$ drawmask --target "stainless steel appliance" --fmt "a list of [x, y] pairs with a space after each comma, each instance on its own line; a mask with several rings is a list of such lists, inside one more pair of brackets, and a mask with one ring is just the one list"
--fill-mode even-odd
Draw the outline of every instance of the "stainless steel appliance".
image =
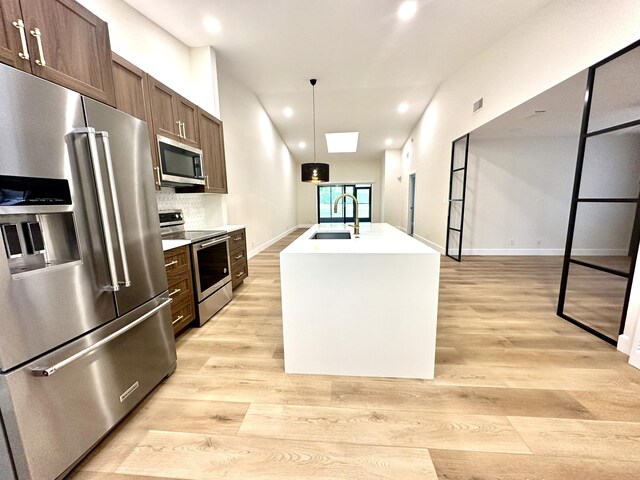
[[156, 204], [146, 123], [78, 94], [12, 68], [0, 64], [0, 221], [3, 246], [0, 250], [0, 470], [2, 479], [52, 479], [63, 475], [164, 378], [175, 369], [176, 355]]
[[197, 323], [200, 327], [232, 299], [232, 289], [230, 267], [229, 249], [227, 232], [211, 230], [193, 231], [184, 230], [184, 220], [181, 210], [160, 212], [160, 220], [163, 239], [180, 239], [189, 240], [192, 259], [195, 298], [197, 306]]
[[160, 162], [161, 185], [182, 186], [188, 184], [205, 185], [205, 179], [202, 164], [202, 150], [181, 143], [159, 135], [157, 137]]

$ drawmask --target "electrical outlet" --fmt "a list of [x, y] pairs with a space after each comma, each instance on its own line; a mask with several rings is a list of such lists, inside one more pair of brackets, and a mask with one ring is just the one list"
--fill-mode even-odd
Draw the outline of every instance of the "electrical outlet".
[[539, 239], [536, 243], [537, 247], [541, 247], [542, 245], [542, 241], [540, 240]]
[[516, 245], [515, 244], [515, 243], [514, 239], [510, 239], [509, 241], [509, 245], [512, 246]]

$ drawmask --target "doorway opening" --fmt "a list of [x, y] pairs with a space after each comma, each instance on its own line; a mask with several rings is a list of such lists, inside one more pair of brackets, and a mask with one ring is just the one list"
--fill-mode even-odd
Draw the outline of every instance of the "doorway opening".
[[409, 192], [408, 211], [407, 234], [413, 237], [414, 233], [414, 220], [415, 214], [414, 210], [415, 202], [415, 188], [416, 174], [412, 172], [409, 176]]

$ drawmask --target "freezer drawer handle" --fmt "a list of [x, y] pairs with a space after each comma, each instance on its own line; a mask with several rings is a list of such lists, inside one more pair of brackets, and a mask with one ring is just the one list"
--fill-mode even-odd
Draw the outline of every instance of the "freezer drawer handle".
[[101, 137], [105, 155], [108, 179], [110, 188], [112, 193], [112, 203], [114, 212], [116, 232], [120, 249], [120, 254], [124, 277], [124, 282], [118, 282], [126, 287], [131, 287], [129, 268], [125, 247], [121, 216], [118, 197], [116, 189], [113, 165], [111, 154], [108, 132], [102, 131], [96, 133], [96, 137]]
[[109, 335], [103, 339], [73, 355], [49, 367], [38, 367], [31, 369], [32, 375], [36, 376], [47, 377], [52, 375], [63, 368], [86, 356], [127, 332], [154, 315], [163, 308], [171, 303], [172, 299], [168, 298], [162, 303], [134, 321], [117, 331]]

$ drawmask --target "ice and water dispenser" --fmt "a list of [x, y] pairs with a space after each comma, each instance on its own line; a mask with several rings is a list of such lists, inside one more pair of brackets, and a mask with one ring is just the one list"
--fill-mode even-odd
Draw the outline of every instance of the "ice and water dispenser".
[[80, 255], [74, 222], [69, 184], [66, 180], [29, 177], [6, 176], [0, 175], [0, 228], [6, 256], [10, 271], [13, 276], [79, 261]]

